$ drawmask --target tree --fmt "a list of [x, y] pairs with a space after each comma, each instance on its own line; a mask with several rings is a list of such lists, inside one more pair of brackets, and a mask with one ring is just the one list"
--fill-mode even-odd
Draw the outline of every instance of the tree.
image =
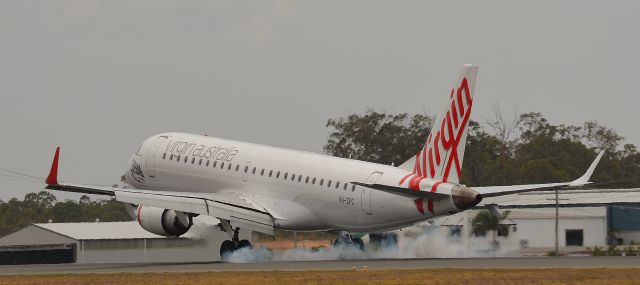
[[391, 115], [368, 110], [364, 115], [352, 114], [345, 118], [329, 119], [326, 126], [332, 129], [327, 143], [324, 147], [325, 152], [335, 156], [355, 159], [384, 164], [393, 164], [398, 165], [406, 161], [418, 151], [423, 144], [431, 128], [433, 119], [425, 115], [416, 115], [410, 116], [406, 113]]
[[[496, 235], [500, 235], [506, 237], [509, 235], [509, 229], [508, 225], [501, 224], [500, 219], [492, 214], [488, 210], [484, 210], [479, 212], [472, 220], [472, 231], [473, 235], [478, 236], [486, 236], [487, 232], [491, 232], [492, 236], [492, 243], [495, 250], [500, 245], [496, 240]], [[506, 218], [510, 212], [506, 211], [502, 219]]]
[[83, 217], [82, 212], [81, 205], [80, 205], [74, 201], [70, 200], [65, 200], [67, 201], [56, 203], [50, 210], [51, 216], [51, 220], [55, 222], [74, 222], [87, 221], [88, 217]]
[[469, 128], [469, 133], [463, 161], [461, 183], [474, 186], [497, 185], [504, 185], [508, 184], [515, 171], [512, 166], [514, 162], [509, 144], [494, 135], [490, 134], [482, 129], [480, 125], [474, 121], [470, 121]]
[[87, 206], [90, 205], [91, 201], [90, 197], [86, 195], [82, 195], [80, 199], [79, 200], [79, 204], [83, 206]]
[[52, 206], [57, 200], [55, 196], [49, 192], [45, 191], [41, 191], [37, 193], [30, 193], [26, 195], [25, 196], [24, 202], [27, 203], [32, 203], [42, 208], [46, 208]]
[[[484, 210], [479, 212], [472, 220], [472, 233], [476, 236], [485, 236], [489, 232], [493, 232], [494, 238], [495, 241], [495, 234], [498, 232], [504, 233], [504, 236], [508, 236], [508, 226], [506, 225], [500, 224], [500, 220], [499, 218], [491, 214], [488, 210]], [[506, 218], [510, 212], [506, 211], [503, 218]]]

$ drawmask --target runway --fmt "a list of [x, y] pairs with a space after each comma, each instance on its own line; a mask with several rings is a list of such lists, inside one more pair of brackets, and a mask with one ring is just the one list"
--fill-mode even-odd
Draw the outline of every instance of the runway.
[[367, 260], [309, 261], [256, 263], [178, 263], [146, 264], [68, 264], [42, 265], [18, 265], [0, 266], [0, 275], [66, 274], [113, 273], [185, 272], [211, 272], [234, 271], [299, 271], [322, 270], [350, 270], [354, 267], [358, 270], [362, 270], [366, 265], [369, 270], [441, 269], [446, 268], [464, 268], [468, 269], [491, 268], [505, 269], [528, 268], [640, 268], [640, 257], [511, 257], [507, 258], [475, 258], [453, 259], [389, 259]]

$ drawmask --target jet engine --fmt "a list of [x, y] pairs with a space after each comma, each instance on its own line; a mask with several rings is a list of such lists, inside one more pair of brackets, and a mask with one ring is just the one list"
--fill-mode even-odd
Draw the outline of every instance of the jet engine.
[[193, 224], [191, 215], [183, 212], [169, 209], [164, 209], [153, 207], [139, 205], [137, 209], [137, 219], [142, 228], [149, 232], [164, 236], [180, 236], [187, 232]]

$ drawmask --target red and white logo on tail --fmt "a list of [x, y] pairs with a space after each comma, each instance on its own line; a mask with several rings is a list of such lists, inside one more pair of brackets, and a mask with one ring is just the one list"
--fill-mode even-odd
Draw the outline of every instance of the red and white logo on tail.
[[473, 97], [478, 67], [477, 65], [464, 65], [450, 94], [449, 100], [435, 121], [431, 131], [422, 149], [413, 157], [398, 167], [413, 172], [403, 178], [398, 184], [402, 185], [408, 181], [408, 187], [415, 190], [420, 190], [420, 182], [425, 178], [440, 182], [459, 183], [468, 129], [468, 125], [473, 103]]

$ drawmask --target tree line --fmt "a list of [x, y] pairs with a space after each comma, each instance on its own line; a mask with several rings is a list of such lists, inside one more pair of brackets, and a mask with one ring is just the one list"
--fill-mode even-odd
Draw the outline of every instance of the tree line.
[[88, 196], [84, 195], [77, 201], [73, 200], [57, 201], [56, 197], [48, 191], [41, 191], [36, 193], [30, 193], [25, 196], [24, 200], [19, 200], [14, 198], [0, 205], [0, 237], [17, 231], [33, 223], [62, 222], [94, 222], [97, 220], [105, 222], [120, 221], [129, 221], [133, 219], [127, 212], [124, 204], [113, 200], [102, 200], [92, 201]]
[[[483, 123], [469, 121], [469, 131], [462, 169], [461, 183], [472, 186], [506, 185], [570, 181], [581, 176], [600, 150], [607, 150], [592, 178], [595, 183], [590, 187], [615, 188], [640, 187], [640, 156], [634, 144], [623, 144], [624, 138], [611, 129], [592, 121], [579, 125], [552, 124], [542, 114], [534, 112], [522, 114], [508, 122], [498, 109], [494, 118]], [[406, 113], [396, 114], [388, 114], [383, 112], [369, 111], [363, 114], [353, 114], [328, 121], [326, 125], [331, 131], [327, 143], [324, 147], [325, 152], [331, 155], [378, 163], [400, 165], [420, 150], [431, 129], [433, 118], [422, 114], [410, 115]]]

